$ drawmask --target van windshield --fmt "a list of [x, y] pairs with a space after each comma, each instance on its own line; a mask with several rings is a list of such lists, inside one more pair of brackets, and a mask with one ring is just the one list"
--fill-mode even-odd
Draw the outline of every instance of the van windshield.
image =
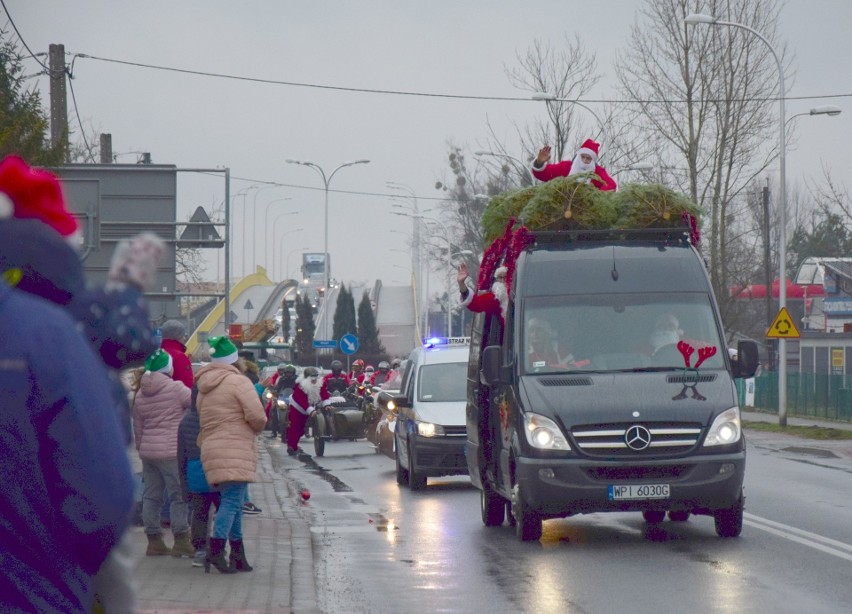
[[549, 297], [529, 297], [523, 302], [521, 339], [525, 373], [543, 373], [573, 371], [615, 371], [684, 369], [687, 365], [685, 357], [676, 346], [682, 340], [693, 349], [688, 366], [694, 367], [701, 354], [716, 353], [702, 362], [700, 369], [722, 368], [724, 364], [723, 354], [726, 346], [722, 343], [709, 296], [701, 293], [640, 293], [636, 294], [604, 294]]
[[420, 366], [418, 381], [417, 400], [423, 402], [450, 402], [465, 401], [466, 397], [467, 377], [467, 363], [449, 363], [426, 365]]

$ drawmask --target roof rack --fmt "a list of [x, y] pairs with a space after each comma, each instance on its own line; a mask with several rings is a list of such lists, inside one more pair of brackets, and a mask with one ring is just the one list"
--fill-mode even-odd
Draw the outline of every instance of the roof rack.
[[620, 243], [639, 242], [654, 242], [672, 244], [690, 244], [690, 228], [685, 227], [651, 228], [629, 228], [586, 230], [533, 231], [529, 233], [534, 238], [533, 245], [553, 244], [570, 244], [584, 242], [616, 242]]

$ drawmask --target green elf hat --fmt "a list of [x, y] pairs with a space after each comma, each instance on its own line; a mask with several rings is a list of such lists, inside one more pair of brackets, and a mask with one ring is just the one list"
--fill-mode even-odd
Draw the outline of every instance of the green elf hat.
[[158, 349], [147, 358], [145, 362], [145, 370], [151, 372], [160, 372], [168, 374], [172, 369], [172, 359], [169, 353], [161, 349]]
[[211, 337], [209, 340], [211, 361], [215, 363], [228, 364], [232, 364], [238, 360], [238, 352], [237, 348], [231, 340], [227, 336]]

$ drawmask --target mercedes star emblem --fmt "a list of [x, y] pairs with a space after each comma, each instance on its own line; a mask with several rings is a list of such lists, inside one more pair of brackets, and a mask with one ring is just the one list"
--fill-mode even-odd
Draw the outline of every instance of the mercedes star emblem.
[[636, 451], [640, 451], [645, 449], [651, 444], [651, 436], [650, 432], [646, 427], [639, 425], [634, 425], [627, 429], [625, 436], [625, 442], [629, 448]]

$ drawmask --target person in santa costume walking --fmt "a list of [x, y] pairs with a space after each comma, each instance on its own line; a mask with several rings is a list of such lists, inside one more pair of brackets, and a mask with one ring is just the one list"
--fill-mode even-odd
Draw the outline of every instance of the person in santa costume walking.
[[287, 451], [289, 455], [293, 456], [304, 451], [298, 445], [300, 439], [304, 432], [305, 425], [309, 417], [316, 409], [317, 404], [329, 398], [329, 394], [320, 380], [318, 370], [314, 367], [305, 367], [302, 374], [296, 381], [296, 385], [290, 398], [289, 413], [289, 425], [287, 433]]
[[558, 177], [564, 177], [586, 173], [594, 173], [598, 178], [587, 177], [580, 180], [587, 182], [603, 191], [616, 190], [617, 186], [615, 181], [610, 177], [604, 168], [598, 164], [600, 144], [590, 139], [586, 139], [576, 153], [573, 160], [566, 160], [556, 163], [549, 163], [551, 158], [551, 147], [547, 144], [540, 150], [532, 165], [532, 174], [541, 181], [546, 182]]

